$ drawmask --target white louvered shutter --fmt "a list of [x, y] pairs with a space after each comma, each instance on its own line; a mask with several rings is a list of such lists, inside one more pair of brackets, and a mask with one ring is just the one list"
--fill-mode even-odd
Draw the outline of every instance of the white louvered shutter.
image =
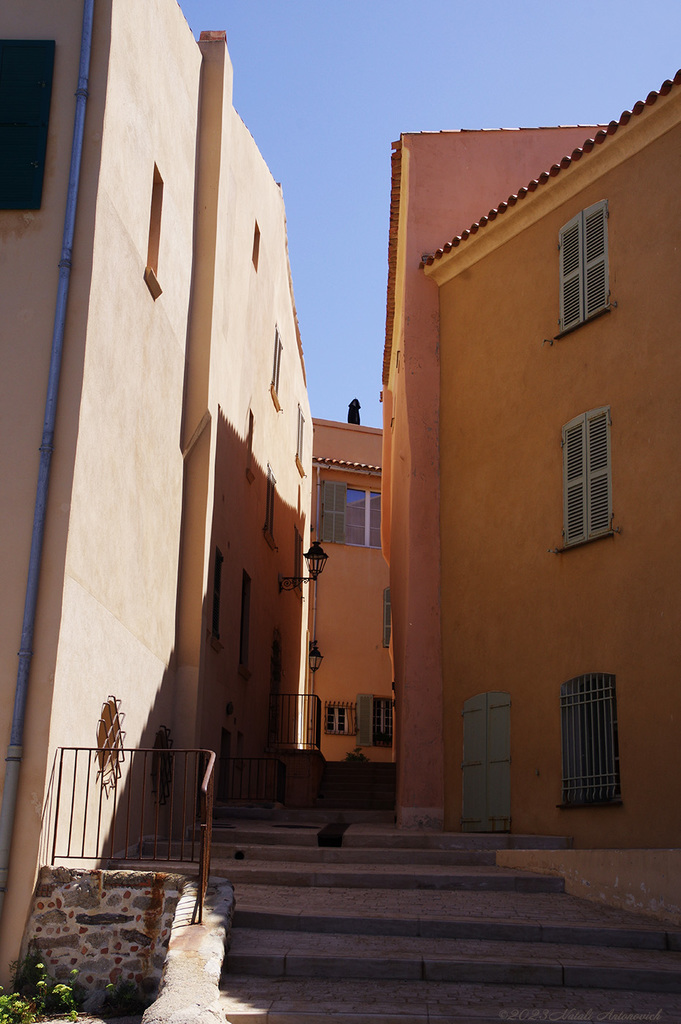
[[564, 331], [584, 320], [582, 288], [582, 213], [580, 212], [561, 229], [559, 236], [560, 264], [560, 330]]
[[609, 411], [606, 407], [586, 414], [587, 458], [588, 500], [587, 514], [588, 518], [588, 537], [592, 537], [608, 531], [611, 526], [611, 472], [609, 427], [610, 423]]
[[360, 746], [371, 746], [373, 738], [373, 695], [362, 694], [358, 694], [356, 706], [357, 720], [357, 744]]
[[345, 543], [345, 518], [347, 485], [343, 483], [324, 481], [322, 495], [323, 504], [322, 517], [322, 542]]
[[609, 295], [609, 285], [607, 239], [607, 222], [608, 210], [607, 199], [583, 210], [584, 270], [585, 292], [583, 317], [587, 319], [607, 306]]
[[585, 416], [581, 415], [563, 427], [563, 484], [564, 506], [564, 542], [566, 546], [585, 540], [587, 535], [587, 500]]

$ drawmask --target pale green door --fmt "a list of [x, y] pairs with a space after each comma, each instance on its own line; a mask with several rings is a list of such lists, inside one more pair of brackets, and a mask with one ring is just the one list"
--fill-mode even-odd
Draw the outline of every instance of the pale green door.
[[463, 809], [461, 823], [462, 831], [510, 831], [511, 824], [510, 805], [510, 695], [505, 692], [487, 692], [475, 696], [464, 702], [463, 717]]

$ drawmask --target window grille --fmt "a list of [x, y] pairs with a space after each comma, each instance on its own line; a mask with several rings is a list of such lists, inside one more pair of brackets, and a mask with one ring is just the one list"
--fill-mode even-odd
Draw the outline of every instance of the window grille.
[[356, 733], [356, 705], [352, 702], [331, 702], [327, 701], [325, 704], [325, 734], [350, 735]]
[[104, 792], [115, 789], [118, 780], [121, 776], [120, 764], [125, 760], [123, 749], [123, 742], [125, 734], [122, 728], [123, 714], [120, 710], [120, 700], [111, 695], [103, 705], [97, 731], [97, 737], [99, 768], [99, 776]]
[[614, 801], [620, 799], [620, 784], [615, 683], [615, 675], [595, 673], [574, 678], [561, 685], [562, 785], [562, 802], [566, 805], [592, 804]]

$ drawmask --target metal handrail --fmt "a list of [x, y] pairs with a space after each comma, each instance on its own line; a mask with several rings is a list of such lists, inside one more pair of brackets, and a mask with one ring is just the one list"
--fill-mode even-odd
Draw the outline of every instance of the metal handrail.
[[202, 924], [203, 916], [203, 908], [210, 870], [212, 838], [212, 828], [214, 789], [214, 768], [216, 760], [216, 752], [210, 751], [209, 762], [203, 777], [201, 788], [201, 812], [199, 866], [198, 893], [198, 921]]
[[214, 782], [215, 752], [207, 749], [124, 748], [113, 746], [91, 748], [57, 747], [43, 814], [43, 833], [41, 849], [51, 862], [81, 860], [111, 861], [198, 862], [198, 919], [202, 919], [203, 904], [210, 871]]

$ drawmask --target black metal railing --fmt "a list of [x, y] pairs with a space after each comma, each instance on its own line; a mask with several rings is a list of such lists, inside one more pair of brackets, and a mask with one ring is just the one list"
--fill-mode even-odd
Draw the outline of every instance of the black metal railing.
[[211, 750], [193, 749], [124, 748], [112, 746], [95, 748], [57, 748], [43, 816], [42, 863], [74, 860], [178, 862], [197, 862], [199, 869], [199, 921], [210, 870], [215, 754]]
[[225, 802], [274, 802], [285, 803], [286, 766], [276, 758], [236, 758], [219, 758], [217, 781], [217, 800]]
[[268, 744], [270, 748], [289, 749], [320, 749], [322, 706], [320, 698], [314, 694], [294, 694], [270, 694]]

